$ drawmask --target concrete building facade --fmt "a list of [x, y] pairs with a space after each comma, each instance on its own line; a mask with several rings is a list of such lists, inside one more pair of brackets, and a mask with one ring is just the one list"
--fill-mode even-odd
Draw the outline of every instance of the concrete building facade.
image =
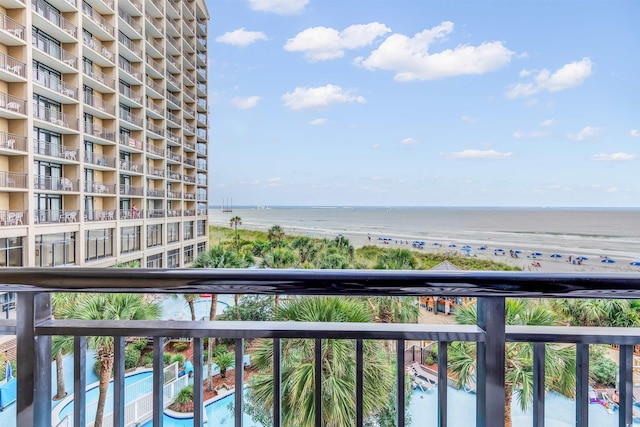
[[207, 29], [209, 16], [204, 0], [0, 0], [0, 266], [56, 267], [73, 265], [102, 267], [137, 261], [141, 267], [187, 267], [208, 245], [208, 143]]

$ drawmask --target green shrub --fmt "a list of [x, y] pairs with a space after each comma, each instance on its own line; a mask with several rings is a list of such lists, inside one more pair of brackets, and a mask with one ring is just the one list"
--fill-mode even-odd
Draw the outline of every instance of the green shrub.
[[183, 365], [186, 359], [184, 355], [182, 354], [175, 354], [171, 356], [169, 364], [171, 364], [177, 362], [180, 366]]
[[136, 348], [132, 346], [125, 346], [124, 359], [125, 369], [131, 369], [137, 366], [141, 355], [141, 351]]
[[147, 366], [148, 365], [152, 365], [153, 363], [153, 355], [152, 353], [149, 353], [145, 354], [142, 361], [143, 365]]
[[147, 340], [143, 339], [139, 339], [134, 341], [128, 345], [136, 349], [141, 352], [147, 347]]
[[438, 361], [438, 347], [437, 345], [433, 345], [430, 349], [429, 356], [431, 356], [435, 362], [436, 364]]
[[177, 342], [173, 344], [173, 347], [175, 351], [181, 352], [189, 348], [190, 346], [191, 345], [187, 342], [184, 342], [180, 341], [182, 342]]
[[618, 367], [614, 361], [606, 357], [604, 357], [594, 361], [591, 371], [593, 378], [599, 383], [603, 385], [615, 387], [616, 380], [616, 376], [618, 369]]
[[164, 353], [163, 356], [164, 365], [169, 365], [171, 362], [172, 354], [168, 353]]
[[194, 392], [193, 389], [193, 385], [189, 385], [184, 388], [180, 390], [176, 396], [175, 401], [176, 404], [181, 405], [185, 405], [193, 401], [193, 396]]

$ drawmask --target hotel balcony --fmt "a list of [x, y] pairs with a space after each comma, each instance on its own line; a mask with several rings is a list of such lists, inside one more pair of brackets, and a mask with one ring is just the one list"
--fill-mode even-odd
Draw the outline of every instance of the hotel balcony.
[[24, 154], [27, 150], [27, 138], [24, 136], [14, 134], [5, 132], [0, 132], [0, 153], [11, 155], [18, 154]]
[[21, 98], [5, 93], [0, 93], [0, 117], [11, 119], [22, 118], [26, 113], [26, 109], [27, 101]]
[[120, 3], [119, 6], [120, 7], [131, 16], [141, 16], [142, 14], [142, 5], [140, 1], [136, 0], [128, 0], [130, 1]]
[[166, 117], [169, 121], [168, 125], [173, 128], [177, 128], [181, 126], [182, 124], [182, 120], [178, 115], [174, 114], [171, 112], [167, 111], [166, 113]]
[[171, 57], [167, 58], [167, 70], [169, 73], [176, 74], [180, 74], [182, 71], [182, 66], [180, 62], [181, 58], [173, 56], [174, 57]]
[[132, 62], [138, 62], [142, 60], [143, 56], [142, 49], [137, 45], [139, 44], [135, 42], [122, 33], [121, 32], [118, 36], [119, 43], [121, 44], [121, 48], [119, 50], [120, 55]]
[[185, 175], [183, 176], [184, 182], [188, 183], [195, 184], [196, 180], [196, 178], [192, 176], [188, 175]]
[[145, 26], [148, 32], [151, 37], [163, 38], [165, 37], [164, 33], [164, 29], [161, 20], [150, 16], [149, 14], [149, 10], [147, 10], [146, 20], [152, 25]]
[[124, 121], [128, 123], [134, 127], [139, 128], [139, 130], [143, 130], [143, 120], [141, 116], [122, 110], [120, 110], [119, 113], [119, 118]]
[[84, 182], [84, 191], [87, 193], [91, 193], [101, 195], [116, 195], [116, 183], [110, 183], [95, 181], [90, 182]]
[[151, 98], [147, 98], [146, 103], [147, 110], [146, 111], [147, 116], [156, 119], [161, 119], [164, 117], [165, 111], [161, 106], [161, 102], [154, 102]]
[[22, 190], [27, 189], [27, 174], [18, 172], [4, 171], [0, 170], [0, 187], [3, 191]]
[[95, 221], [101, 221], [114, 220], [115, 218], [116, 210], [112, 209], [111, 210], [107, 209], [97, 209], [93, 210], [84, 210], [84, 220], [92, 222]]
[[0, 52], [0, 79], [7, 82], [26, 82], [26, 64], [10, 56]]
[[177, 77], [169, 73], [166, 73], [167, 85], [167, 90], [175, 91], [179, 91], [182, 90], [182, 84]]
[[123, 2], [118, 9], [118, 13], [119, 19], [123, 23], [119, 25], [119, 30], [126, 34], [130, 38], [137, 38], [141, 37], [142, 33], [142, 28], [140, 24], [130, 15], [126, 11], [121, 8], [127, 2]]
[[[147, 120], [147, 122], [146, 127], [147, 131], [151, 132], [158, 136], [163, 137], [165, 133], [164, 129], [161, 127], [149, 122], [149, 120]], [[157, 154], [154, 151], [153, 154]]]
[[55, 158], [59, 160], [57, 163], [68, 164], [76, 163], [80, 160], [79, 149], [77, 148], [49, 142], [42, 140], [33, 140], [33, 151], [35, 157], [43, 156]]
[[181, 191], [177, 191], [167, 190], [167, 198], [174, 199], [181, 199], [182, 197], [182, 193]]
[[208, 209], [206, 208], [198, 208], [196, 214], [197, 216], [201, 216], [208, 217]]
[[[145, 212], [145, 217], [147, 218], [154, 219], [165, 218], [166, 214], [165, 210], [161, 209], [147, 209]], [[159, 196], [162, 197], [164, 196]]]
[[54, 68], [62, 73], [73, 73], [77, 72], [78, 66], [78, 58], [70, 52], [39, 35], [32, 36], [32, 44], [34, 48], [33, 53], [34, 59], [51, 67]]
[[125, 73], [120, 73], [120, 78], [128, 83], [132, 85], [142, 85], [142, 77], [141, 68], [133, 63], [127, 62], [121, 58], [118, 62], [119, 68]]
[[142, 104], [142, 97], [141, 93], [137, 90], [130, 87], [126, 85], [119, 81], [119, 93], [126, 98], [121, 98], [121, 103], [128, 105], [135, 108], [139, 108]]
[[36, 210], [34, 213], [34, 224], [71, 223], [75, 223], [79, 222], [79, 210]]
[[182, 156], [176, 153], [169, 151], [167, 151], [167, 158], [172, 161], [180, 163], [182, 160]]
[[166, 27], [167, 32], [167, 36], [172, 37], [176, 37], [177, 39], [180, 35], [180, 28], [178, 23], [173, 19], [169, 16], [166, 16], [166, 20], [164, 21], [168, 24]]
[[4, 14], [0, 13], [0, 43], [9, 46], [15, 46], [26, 45], [25, 38], [25, 26]]
[[167, 171], [167, 178], [171, 180], [180, 181], [182, 180], [182, 176], [180, 173], [172, 171], [169, 168]]
[[134, 138], [128, 137], [125, 135], [120, 135], [119, 139], [120, 145], [133, 149], [138, 150], [142, 153], [143, 147], [143, 142]]
[[34, 190], [46, 190], [66, 192], [79, 192], [79, 180], [70, 178], [62, 177], [44, 176], [38, 175], [34, 175]]
[[120, 185], [119, 192], [120, 195], [137, 196], [142, 196], [144, 192], [144, 190], [142, 187], [138, 186], [124, 185]]
[[84, 101], [84, 105], [85, 109], [89, 112], [95, 117], [110, 119], [115, 117], [115, 105], [99, 98], [93, 94], [89, 92], [84, 92], [83, 95]]
[[121, 159], [119, 162], [119, 170], [129, 172], [142, 174], [144, 169], [142, 164], [137, 162], [124, 160]]
[[168, 211], [167, 209], [166, 216], [169, 217], [173, 218], [176, 217], [181, 217], [182, 215], [182, 210], [169, 209]]
[[146, 67], [147, 75], [152, 76], [150, 77], [161, 79], [165, 74], [165, 70], [160, 61], [155, 59], [147, 54], [146, 63]]
[[163, 95], [164, 91], [161, 84], [157, 82], [152, 78], [148, 76], [147, 77], [146, 79], [147, 95], [150, 96], [155, 99], [159, 99], [163, 98]]
[[28, 224], [29, 212], [21, 210], [0, 210], [0, 224], [4, 226], [13, 226], [26, 225]]
[[180, 18], [180, 6], [173, 0], [169, 0], [165, 3], [169, 5], [167, 9], [167, 13], [172, 17], [170, 18]]
[[41, 0], [32, 0], [31, 5], [33, 12], [34, 12], [32, 20], [33, 25], [40, 28], [47, 28], [48, 33], [62, 43], [75, 43], [77, 40], [77, 27], [62, 16], [59, 11], [52, 7], [47, 3]]
[[163, 58], [164, 54], [164, 47], [161, 41], [157, 40], [150, 36], [146, 38], [147, 46], [147, 54], [153, 57], [158, 58]]
[[[97, 167], [93, 169], [100, 170], [114, 169], [116, 166], [116, 161], [115, 157], [107, 155], [97, 153], [93, 153], [85, 152], [85, 163], [97, 166]], [[84, 191], [89, 191], [88, 189]], [[113, 193], [113, 191], [110, 192]]]
[[193, 209], [187, 209], [183, 210], [183, 216], [188, 217], [192, 217], [196, 215], [196, 211]]
[[190, 167], [196, 168], [195, 167], [195, 163], [197, 162], [193, 159], [184, 157], [184, 162], [185, 166]]
[[174, 55], [180, 55], [181, 53], [181, 47], [179, 39], [167, 36], [166, 41], [167, 39], [167, 49], [169, 54]]
[[164, 198], [165, 196], [165, 191], [162, 189], [153, 189], [149, 188], [151, 189], [147, 189], [147, 195], [148, 197], [159, 198]]
[[33, 75], [33, 82], [37, 84], [39, 87], [38, 93], [45, 95], [47, 98], [52, 99], [61, 103], [69, 103], [70, 99], [78, 101], [78, 87], [65, 82], [51, 75], [40, 70], [34, 70]]
[[145, 3], [145, 9], [147, 13], [148, 14], [156, 18], [164, 18], [164, 10], [163, 3], [165, 2], [160, 2], [152, 0], [146, 0]]
[[56, 110], [44, 107], [35, 103], [33, 105], [33, 112], [34, 118], [44, 121], [46, 124], [38, 125], [41, 127], [61, 133], [76, 133], [79, 129], [79, 118], [61, 112]]
[[101, 92], [115, 92], [115, 79], [100, 71], [95, 67], [87, 67], [85, 64], [83, 67], [84, 74], [90, 77], [93, 80], [84, 80], [85, 84]]
[[165, 173], [164, 169], [151, 166], [147, 166], [147, 174], [152, 176], [155, 177], [164, 178], [165, 174]]
[[86, 35], [83, 39], [84, 46], [88, 49], [84, 49], [84, 55], [94, 63], [102, 67], [112, 67], [115, 63], [116, 56], [114, 51], [108, 48], [97, 39]]
[[85, 122], [84, 125], [85, 138], [92, 141], [101, 142], [100, 140], [104, 140], [112, 142], [115, 142], [115, 133], [113, 129], [109, 129], [99, 125], [94, 124], [90, 122]]
[[174, 109], [178, 109], [182, 108], [182, 103], [178, 97], [171, 92], [167, 91], [166, 94], [166, 100], [171, 103]]

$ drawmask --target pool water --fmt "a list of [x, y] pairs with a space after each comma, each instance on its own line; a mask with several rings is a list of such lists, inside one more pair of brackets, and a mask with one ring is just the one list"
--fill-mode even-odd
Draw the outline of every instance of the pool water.
[[[163, 315], [163, 319], [174, 320], [191, 320], [191, 313], [188, 305], [182, 297], [166, 297], [160, 303]], [[196, 315], [196, 319], [199, 320], [203, 318], [208, 319], [210, 311], [211, 301], [211, 297], [207, 298], [200, 298], [194, 302]], [[217, 315], [222, 314], [225, 308], [234, 304], [233, 295], [219, 295], [217, 307], [216, 311]]]

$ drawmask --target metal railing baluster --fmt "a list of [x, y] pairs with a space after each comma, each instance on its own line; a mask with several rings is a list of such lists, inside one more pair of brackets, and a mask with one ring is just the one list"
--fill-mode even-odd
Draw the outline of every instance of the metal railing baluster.
[[73, 416], [74, 422], [74, 426], [82, 426], [86, 425], [86, 350], [87, 348], [86, 337], [82, 336], [74, 337], [74, 397], [73, 404], [74, 411]]
[[315, 407], [315, 427], [322, 427], [322, 339], [315, 339], [315, 359], [314, 379], [315, 385], [314, 389]]
[[477, 320], [478, 326], [485, 331], [485, 341], [477, 343], [477, 393], [476, 403], [477, 407], [477, 416], [476, 423], [477, 427], [497, 427], [504, 426], [505, 420], [505, 308], [505, 297], [484, 297], [477, 300]]
[[438, 344], [438, 427], [447, 427], [447, 409], [448, 405], [447, 402], [448, 380], [448, 342], [444, 341], [439, 341]]
[[633, 349], [634, 345], [621, 345], [619, 349], [619, 427], [630, 427], [633, 423]]
[[282, 380], [281, 369], [281, 338], [274, 338], [273, 347], [273, 384], [274, 388], [273, 399], [273, 427], [281, 427], [281, 403], [282, 398], [281, 385]]
[[545, 343], [535, 342], [537, 343], [533, 343], [533, 427], [544, 427], [545, 423], [545, 354], [546, 350]]
[[235, 427], [242, 427], [243, 423], [243, 407], [244, 409], [243, 400], [244, 376], [244, 339], [235, 339], [235, 369], [234, 373], [235, 377], [235, 404], [234, 408], [235, 412]]
[[355, 389], [356, 397], [356, 427], [363, 427], [363, 393], [364, 395], [363, 376], [364, 371], [363, 366], [363, 361], [364, 343], [362, 339], [356, 339], [356, 385]]
[[193, 399], [194, 403], [194, 427], [203, 427], [204, 423], [203, 392], [203, 387], [202, 383], [203, 373], [203, 339], [198, 337], [199, 338], [193, 338], [194, 354], [193, 352], [194, 361], [193, 359], [194, 369], [194, 395]]
[[396, 358], [397, 368], [396, 372], [397, 378], [397, 418], [396, 427], [405, 427], [405, 361], [404, 356], [405, 340], [400, 339], [396, 341]]
[[125, 351], [125, 342], [124, 337], [118, 336], [114, 338], [114, 401], [113, 405], [114, 411], [114, 426], [119, 427], [125, 427], [125, 363], [124, 359]]
[[153, 344], [153, 427], [163, 427], [163, 414], [164, 410], [163, 406], [164, 400], [164, 353], [164, 337], [155, 337]]
[[589, 398], [588, 394], [589, 380], [589, 345], [580, 343], [576, 345], [576, 426], [584, 427], [588, 426]]
[[35, 426], [34, 421], [34, 413], [35, 361], [33, 356], [35, 351], [34, 320], [34, 293], [28, 292], [17, 294], [17, 322], [16, 326], [17, 344], [17, 358], [21, 361], [20, 366], [17, 372], [17, 426]]

